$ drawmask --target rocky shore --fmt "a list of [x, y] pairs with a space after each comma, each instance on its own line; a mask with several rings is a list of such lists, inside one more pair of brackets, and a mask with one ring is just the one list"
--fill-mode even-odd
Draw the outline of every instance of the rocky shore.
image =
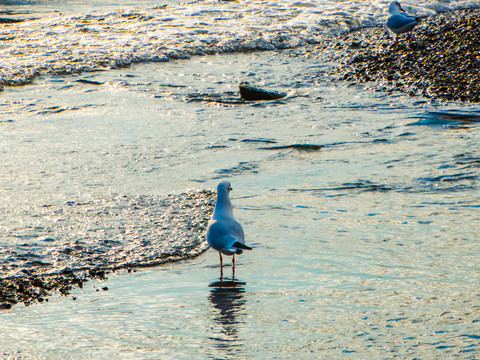
[[480, 61], [480, 9], [468, 9], [444, 14], [426, 19], [409, 34], [401, 36], [397, 48], [393, 47], [393, 35], [383, 26], [361, 30], [342, 36], [340, 41], [330, 46], [347, 49], [344, 53], [337, 53], [336, 57], [340, 64], [339, 69], [340, 79], [359, 84], [370, 83], [377, 89], [389, 92], [402, 92], [412, 95], [419, 95], [432, 99], [455, 100], [474, 102], [480, 102], [480, 75], [478, 68]]
[[0, 310], [6, 310], [11, 309], [13, 305], [20, 303], [27, 305], [37, 302], [48, 302], [48, 297], [55, 293], [58, 293], [66, 296], [69, 295], [71, 290], [78, 287], [83, 287], [84, 283], [90, 279], [95, 277], [100, 278], [104, 278], [106, 274], [103, 270], [99, 274], [84, 272], [76, 273], [72, 271], [67, 272], [61, 273], [54, 275], [38, 275], [27, 277], [5, 278], [0, 280]]

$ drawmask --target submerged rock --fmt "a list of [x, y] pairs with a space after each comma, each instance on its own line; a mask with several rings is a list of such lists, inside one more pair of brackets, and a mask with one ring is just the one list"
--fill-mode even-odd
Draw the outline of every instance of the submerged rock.
[[245, 100], [253, 101], [262, 100], [273, 100], [282, 98], [288, 95], [286, 92], [282, 92], [267, 90], [257, 87], [252, 85], [247, 82], [241, 82], [239, 88], [240, 97]]

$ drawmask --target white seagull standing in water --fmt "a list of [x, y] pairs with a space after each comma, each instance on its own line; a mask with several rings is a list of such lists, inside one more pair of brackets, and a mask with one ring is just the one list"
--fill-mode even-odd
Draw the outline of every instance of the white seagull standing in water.
[[418, 17], [407, 14], [403, 9], [398, 1], [392, 1], [389, 6], [389, 12], [391, 16], [387, 20], [387, 27], [391, 30], [396, 34], [396, 38], [394, 47], [396, 47], [398, 42], [398, 36], [401, 34], [406, 33], [412, 30], [420, 21], [420, 19], [427, 16]]
[[227, 255], [233, 255], [232, 264], [234, 275], [235, 267], [235, 254], [241, 254], [245, 250], [251, 250], [252, 248], [245, 245], [244, 234], [242, 226], [234, 219], [229, 193], [232, 189], [229, 181], [222, 181], [218, 184], [217, 191], [217, 199], [213, 216], [208, 225], [207, 230], [207, 242], [212, 248], [219, 252], [220, 260], [221, 276], [223, 276], [223, 263], [222, 254]]

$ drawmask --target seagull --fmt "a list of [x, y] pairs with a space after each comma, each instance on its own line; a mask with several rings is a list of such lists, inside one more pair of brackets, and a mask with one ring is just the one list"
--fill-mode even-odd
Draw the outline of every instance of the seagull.
[[389, 6], [389, 12], [391, 16], [387, 20], [387, 25], [389, 29], [393, 31], [396, 35], [396, 39], [394, 47], [396, 47], [398, 42], [398, 36], [401, 34], [406, 33], [412, 30], [420, 21], [420, 19], [427, 16], [418, 17], [407, 14], [403, 9], [398, 1], [392, 1]]
[[245, 250], [253, 249], [245, 244], [243, 227], [234, 219], [229, 193], [232, 189], [229, 181], [224, 180], [219, 183], [217, 187], [217, 199], [213, 216], [208, 225], [207, 230], [207, 242], [213, 249], [219, 252], [220, 258], [220, 262], [221, 276], [223, 276], [223, 263], [222, 254], [227, 255], [233, 255], [232, 263], [233, 269], [233, 275], [235, 270], [235, 254], [241, 254]]

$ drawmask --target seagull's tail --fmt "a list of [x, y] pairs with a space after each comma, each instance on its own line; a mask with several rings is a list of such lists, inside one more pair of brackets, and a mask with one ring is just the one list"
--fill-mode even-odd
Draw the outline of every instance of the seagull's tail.
[[239, 242], [235, 242], [233, 245], [235, 248], [248, 250], [252, 250], [252, 248], [244, 244]]

